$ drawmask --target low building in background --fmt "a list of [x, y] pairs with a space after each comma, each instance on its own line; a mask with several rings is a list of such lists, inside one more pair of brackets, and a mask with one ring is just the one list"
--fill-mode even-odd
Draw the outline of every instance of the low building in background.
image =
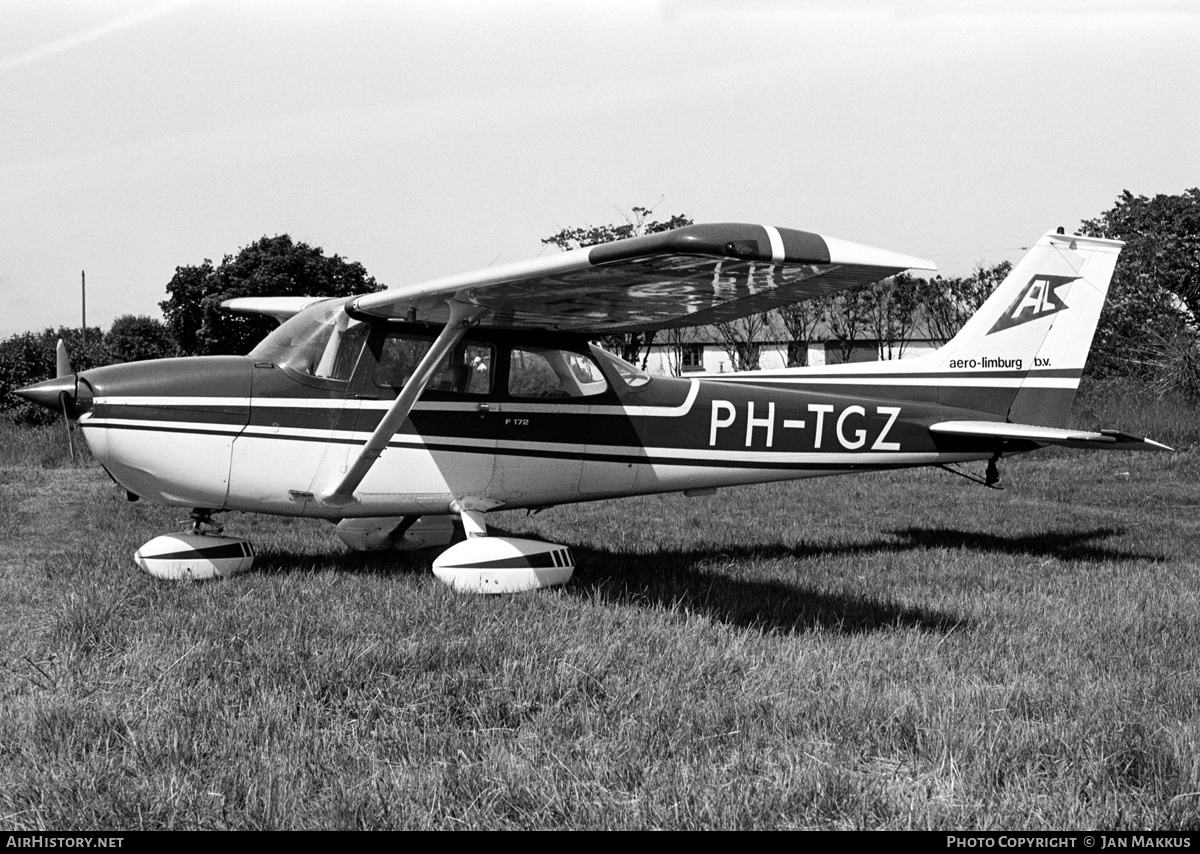
[[[758, 369], [765, 369], [874, 361], [886, 358], [911, 358], [929, 353], [943, 345], [944, 340], [929, 337], [926, 330], [915, 330], [915, 335], [903, 341], [884, 342], [871, 338], [864, 338], [845, 344], [832, 335], [827, 325], [820, 323], [810, 341], [798, 342], [790, 339], [781, 321], [773, 318], [753, 332], [753, 344], [758, 348]], [[645, 369], [655, 375], [680, 376], [692, 373], [725, 373], [736, 371], [737, 352], [726, 335], [713, 325], [658, 332], [645, 358]]]

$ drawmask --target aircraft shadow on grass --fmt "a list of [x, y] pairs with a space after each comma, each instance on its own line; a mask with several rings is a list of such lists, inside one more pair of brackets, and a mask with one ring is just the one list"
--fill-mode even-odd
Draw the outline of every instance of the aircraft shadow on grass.
[[[1055, 559], [1068, 562], [1160, 559], [1159, 555], [1137, 554], [1103, 545], [1104, 540], [1124, 534], [1122, 529], [1102, 528], [1070, 532], [1003, 535], [953, 529], [912, 527], [890, 531], [891, 537], [853, 544], [823, 545], [819, 543], [775, 544], [730, 548], [664, 549], [648, 553], [623, 553], [571, 543], [578, 568], [564, 594], [611, 603], [667, 608], [703, 614], [726, 623], [773, 633], [788, 633], [816, 629], [854, 635], [902, 627], [943, 634], [969, 626], [970, 620], [947, 610], [899, 605], [882, 598], [849, 592], [833, 593], [799, 582], [754, 579], [718, 572], [715, 568], [754, 560], [779, 561], [887, 554], [941, 548]], [[256, 572], [289, 573], [325, 566], [334, 559], [342, 572], [362, 574], [426, 573], [434, 551], [410, 553], [383, 552], [319, 555], [273, 551], [259, 557]]]
[[720, 569], [752, 561], [785, 562], [811, 556], [834, 556], [839, 553], [866, 554], [887, 549], [884, 543], [870, 543], [852, 547], [821, 548], [807, 545], [793, 547], [781, 544], [732, 548], [665, 550], [643, 554], [622, 554], [603, 549], [572, 546], [579, 568], [565, 593], [614, 604], [630, 604], [698, 613], [731, 625], [773, 633], [789, 634], [813, 629], [856, 635], [901, 627], [944, 634], [967, 625], [965, 618], [944, 610], [907, 606], [858, 592], [834, 592], [795, 580], [754, 578], [754, 568], [736, 574]]
[[[726, 576], [706, 567], [751, 559], [785, 559], [798, 557], [808, 549], [777, 546], [735, 549], [666, 551], [644, 554], [625, 554], [571, 545], [578, 565], [572, 582], [563, 589], [563, 594], [615, 604], [665, 608], [702, 614], [729, 624], [758, 629], [766, 633], [788, 633], [816, 629], [856, 634], [902, 626], [944, 634], [969, 622], [953, 613], [915, 607], [905, 607], [873, 597], [851, 594], [832, 594], [807, 585]], [[427, 573], [436, 549], [420, 553], [354, 553], [337, 555], [338, 572], [365, 574]], [[252, 572], [275, 573], [301, 572], [329, 562], [330, 556], [283, 552], [260, 555]], [[865, 553], [872, 547], [860, 546], [846, 551]], [[835, 550], [811, 549], [813, 553], [831, 555]]]
[[1156, 560], [1162, 556], [1137, 554], [1107, 547], [1100, 542], [1124, 533], [1121, 529], [1101, 528], [1083, 531], [1005, 536], [944, 528], [913, 528], [889, 532], [901, 541], [883, 537], [862, 543], [824, 545], [819, 543], [779, 544], [720, 549], [666, 550], [648, 554], [621, 554], [577, 545], [571, 546], [580, 567], [569, 589], [578, 596], [597, 596], [607, 601], [684, 607], [732, 624], [785, 633], [815, 628], [852, 634], [902, 627], [942, 633], [969, 626], [970, 621], [949, 611], [898, 605], [885, 599], [850, 592], [832, 593], [804, 583], [736, 577], [715, 572], [705, 567], [754, 560], [780, 561], [894, 554], [934, 548], [964, 549], [975, 552], [1024, 555], [1070, 562], [1125, 560]]
[[1065, 532], [1051, 531], [1023, 534], [1001, 535], [977, 531], [967, 531], [949, 528], [928, 528], [911, 527], [889, 531], [906, 542], [892, 545], [894, 549], [939, 548], [962, 549], [979, 552], [1021, 555], [1038, 558], [1051, 558], [1066, 562], [1115, 561], [1161, 561], [1166, 555], [1134, 552], [1105, 545], [1104, 540], [1124, 536], [1126, 531], [1120, 528], [1107, 527]]

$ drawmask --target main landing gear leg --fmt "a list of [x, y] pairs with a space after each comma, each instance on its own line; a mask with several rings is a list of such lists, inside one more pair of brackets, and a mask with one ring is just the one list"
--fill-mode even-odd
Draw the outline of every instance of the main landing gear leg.
[[484, 512], [480, 510], [462, 508], [460, 511], [460, 516], [465, 534], [468, 539], [487, 536], [486, 524], [484, 520]]
[[558, 544], [526, 539], [488, 536], [485, 518], [487, 503], [456, 499], [448, 508], [460, 516], [467, 539], [442, 552], [433, 562], [433, 572], [437, 578], [455, 590], [476, 593], [517, 593], [566, 583], [572, 576], [575, 563], [569, 548]]
[[946, 471], [985, 486], [992, 489], [1003, 490], [1000, 479], [997, 463], [1001, 456], [1001, 452], [997, 452], [988, 460], [984, 478], [980, 478], [972, 473], [956, 468], [954, 463], [940, 465], [939, 467]]
[[1000, 453], [998, 452], [989, 460], [985, 475], [985, 486], [1000, 489], [1000, 476], [998, 470], [997, 463], [1000, 457]]

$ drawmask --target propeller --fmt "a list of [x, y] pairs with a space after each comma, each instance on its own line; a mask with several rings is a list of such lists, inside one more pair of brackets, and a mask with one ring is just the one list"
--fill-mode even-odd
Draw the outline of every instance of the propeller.
[[56, 346], [56, 377], [15, 391], [15, 393], [25, 399], [49, 409], [61, 412], [66, 422], [68, 441], [72, 461], [75, 460], [74, 428], [76, 380], [65, 344], [60, 337]]
[[56, 348], [56, 378], [61, 378], [74, 373], [65, 344], [61, 338], [58, 338]]
[[[69, 398], [73, 408], [74, 396], [63, 389], [59, 394], [59, 403], [63, 414], [66, 427], [71, 461], [75, 462], [76, 456], [74, 437], [74, 425], [68, 405]], [[56, 379], [62, 379], [69, 376], [74, 380], [74, 374], [67, 349], [63, 339], [59, 338], [56, 345]]]

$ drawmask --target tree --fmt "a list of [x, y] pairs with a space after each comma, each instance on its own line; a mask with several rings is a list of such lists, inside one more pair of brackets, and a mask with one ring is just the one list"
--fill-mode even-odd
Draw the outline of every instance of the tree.
[[807, 300], [779, 309], [778, 313], [788, 336], [787, 367], [802, 367], [808, 365], [808, 349], [818, 327], [824, 318], [829, 298]]
[[211, 260], [205, 259], [201, 265], [176, 267], [175, 274], [167, 286], [168, 300], [160, 303], [166, 322], [181, 353], [191, 355], [206, 352], [201, 337], [201, 330], [206, 312], [216, 313], [213, 307], [219, 300], [206, 307], [205, 300], [218, 286]]
[[1120, 290], [1146, 280], [1176, 295], [1187, 307], [1193, 319], [1200, 318], [1200, 188], [1192, 188], [1179, 195], [1156, 195], [1153, 199], [1123, 191], [1113, 208], [1096, 218], [1082, 223], [1081, 231], [1087, 235], [1123, 240], [1125, 244], [1114, 275], [1113, 286]]
[[674, 326], [663, 330], [662, 334], [668, 358], [668, 364], [673, 376], [682, 376], [684, 365], [684, 356], [687, 346], [695, 343], [695, 327]]
[[962, 327], [979, 309], [995, 289], [1010, 273], [1013, 265], [1006, 260], [990, 267], [977, 263], [973, 274], [968, 277], [945, 278], [938, 276], [921, 286], [921, 313], [931, 338], [945, 342], [953, 338]]
[[247, 352], [275, 327], [274, 320], [256, 315], [239, 315], [219, 309], [222, 300], [247, 296], [305, 296], [338, 297], [383, 290], [358, 262], [349, 262], [337, 255], [326, 256], [321, 248], [295, 242], [286, 234], [261, 239], [241, 249], [236, 256], [227, 255], [217, 268], [207, 258], [201, 265], [176, 268], [175, 275], [167, 286], [168, 299], [160, 304], [168, 326], [182, 353], [188, 355], [239, 354]]
[[831, 296], [827, 308], [826, 316], [831, 335], [836, 341], [835, 352], [840, 353], [842, 363], [850, 363], [857, 342], [867, 330], [868, 322], [868, 314], [871, 298], [866, 292], [868, 288], [859, 287], [842, 291]]
[[[664, 221], [652, 220], [653, 208], [633, 207], [622, 223], [611, 223], [606, 225], [565, 228], [541, 241], [544, 245], [553, 245], [563, 251], [567, 251], [621, 239], [660, 232], [691, 225], [694, 221], [686, 215], [677, 214]], [[597, 343], [614, 352], [627, 361], [645, 367], [656, 332], [652, 330], [644, 332], [600, 335]]]
[[901, 358], [911, 336], [916, 321], [919, 304], [919, 291], [923, 283], [908, 273], [900, 273], [863, 290], [867, 331], [872, 332], [877, 342], [879, 359], [886, 360]]
[[723, 351], [729, 356], [731, 369], [735, 371], [757, 370], [760, 366], [760, 361], [765, 342], [765, 334], [770, 328], [768, 312], [744, 316], [728, 322], [716, 323], [712, 328], [718, 336]]
[[653, 208], [632, 207], [628, 215], [622, 214], [625, 222], [594, 226], [588, 226], [562, 229], [556, 234], [542, 240], [543, 244], [557, 246], [560, 250], [565, 251], [647, 234], [652, 234], [694, 224], [692, 218], [681, 214], [674, 215], [665, 221], [652, 220]]
[[1119, 196], [1113, 208], [1081, 225], [1082, 234], [1121, 240], [1126, 244], [1118, 259], [1106, 304], [1102, 311], [1087, 369], [1093, 375], [1141, 373], [1148, 366], [1161, 365], [1164, 354], [1156, 342], [1170, 344], [1169, 349], [1181, 353], [1191, 352], [1195, 345], [1196, 323], [1200, 316], [1200, 188], [1192, 188], [1179, 195], [1133, 196], [1127, 189]]
[[115, 362], [129, 362], [168, 357], [176, 354], [177, 348], [169, 328], [161, 321], [145, 316], [124, 315], [115, 319], [111, 327], [104, 337], [104, 342], [111, 360]]

